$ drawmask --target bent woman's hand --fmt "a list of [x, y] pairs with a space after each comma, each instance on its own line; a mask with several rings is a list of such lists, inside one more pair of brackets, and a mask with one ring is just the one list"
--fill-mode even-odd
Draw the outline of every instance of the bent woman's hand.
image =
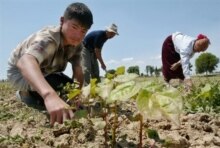
[[173, 71], [175, 71], [180, 65], [178, 62], [173, 64], [172, 64], [170, 69]]

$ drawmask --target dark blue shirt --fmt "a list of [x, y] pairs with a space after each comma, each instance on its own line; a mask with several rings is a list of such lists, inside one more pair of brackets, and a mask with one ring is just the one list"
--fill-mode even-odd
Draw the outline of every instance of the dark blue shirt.
[[106, 31], [100, 30], [98, 31], [93, 31], [91, 32], [87, 35], [86, 36], [84, 39], [83, 44], [84, 42], [84, 46], [91, 52], [96, 52], [94, 50], [96, 49], [94, 48], [102, 49], [102, 48], [104, 44], [107, 40], [108, 39], [106, 35]]

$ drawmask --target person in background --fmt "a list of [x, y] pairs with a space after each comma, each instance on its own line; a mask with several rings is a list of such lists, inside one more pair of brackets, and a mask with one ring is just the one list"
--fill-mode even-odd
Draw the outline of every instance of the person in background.
[[98, 83], [100, 80], [99, 69], [98, 60], [101, 65], [101, 68], [106, 71], [106, 66], [102, 57], [102, 48], [104, 44], [107, 40], [112, 38], [116, 35], [119, 35], [117, 30], [117, 26], [114, 24], [112, 24], [112, 25], [106, 28], [106, 30], [99, 30], [90, 32], [85, 38], [83, 42], [84, 46], [83, 50], [82, 51], [82, 61], [84, 77], [84, 84], [85, 86], [89, 84], [90, 82], [90, 78], [96, 78]]
[[[11, 54], [8, 62], [9, 66], [7, 73], [8, 79], [19, 91], [16, 92], [17, 97], [19, 98], [28, 105], [45, 106], [50, 116], [50, 122], [52, 126], [55, 122], [62, 123], [67, 119], [73, 118], [74, 114], [72, 110], [68, 109], [69, 105], [65, 101], [60, 98], [56, 92], [57, 87], [62, 83], [73, 82], [74, 77], [79, 82], [81, 87], [83, 84], [83, 74], [81, 65], [81, 55], [82, 41], [93, 23], [93, 18], [92, 13], [86, 5], [82, 3], [71, 3], [66, 9], [63, 16], [60, 19], [60, 26], [49, 26], [31, 35], [16, 47]], [[62, 73], [65, 69], [68, 62], [72, 64], [73, 77], [70, 78]]]
[[189, 90], [192, 86], [192, 81], [190, 77], [190, 67], [189, 69], [190, 59], [193, 57], [194, 53], [205, 52], [208, 47], [210, 43], [210, 41], [206, 35], [200, 34], [196, 38], [192, 37], [189, 36], [179, 32], [172, 33], [174, 34], [168, 36], [165, 40], [162, 47], [162, 71], [164, 78], [165, 81], [169, 84], [170, 80], [173, 79], [180, 79], [181, 82], [184, 82], [186, 89]]

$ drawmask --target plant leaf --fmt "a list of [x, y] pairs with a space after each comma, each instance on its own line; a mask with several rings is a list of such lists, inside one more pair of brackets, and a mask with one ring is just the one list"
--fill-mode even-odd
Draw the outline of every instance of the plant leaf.
[[134, 79], [138, 77], [138, 75], [134, 73], [128, 73], [130, 74], [122, 75], [118, 75], [118, 76], [114, 78], [114, 81], [119, 83], [123, 83], [134, 80]]
[[125, 66], [120, 66], [122, 67], [118, 67], [116, 70], [115, 74], [118, 75], [124, 75], [125, 73]]
[[114, 89], [111, 92], [109, 98], [105, 101], [108, 103], [113, 103], [115, 101], [126, 101], [132, 97], [137, 94], [140, 89], [139, 87], [135, 85], [135, 81], [128, 81], [130, 82], [126, 82], [119, 85]]
[[81, 90], [77, 89], [72, 89], [74, 90], [71, 90], [67, 96], [68, 96], [68, 100], [71, 100], [75, 98], [75, 97], [81, 93]]
[[113, 82], [111, 81], [107, 83], [102, 83], [98, 84], [98, 87], [96, 89], [96, 93], [104, 100], [105, 100], [109, 97], [110, 93], [113, 88]]
[[159, 135], [157, 131], [153, 129], [147, 129], [147, 133], [149, 138], [152, 139], [154, 139], [156, 141], [160, 141], [160, 139]]

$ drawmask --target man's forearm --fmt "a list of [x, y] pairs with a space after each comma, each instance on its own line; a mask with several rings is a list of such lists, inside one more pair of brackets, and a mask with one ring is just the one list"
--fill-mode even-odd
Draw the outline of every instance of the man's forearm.
[[80, 84], [80, 89], [83, 85], [84, 79], [84, 75], [82, 69], [82, 67], [80, 66], [75, 66], [77, 67], [72, 67], [74, 75], [73, 75], [72, 79], [74, 80], [75, 77], [76, 79]]
[[101, 65], [104, 65], [104, 62], [102, 58], [101, 53], [97, 48], [95, 51], [97, 59], [98, 59]]
[[36, 91], [40, 94], [43, 99], [45, 99], [47, 95], [54, 94], [55, 92], [51, 86], [48, 83], [45, 79], [41, 71], [38, 63], [36, 59], [31, 55], [26, 54], [24, 55], [23, 55], [19, 61], [18, 60], [17, 66], [20, 70], [23, 76], [29, 83], [34, 89]]

